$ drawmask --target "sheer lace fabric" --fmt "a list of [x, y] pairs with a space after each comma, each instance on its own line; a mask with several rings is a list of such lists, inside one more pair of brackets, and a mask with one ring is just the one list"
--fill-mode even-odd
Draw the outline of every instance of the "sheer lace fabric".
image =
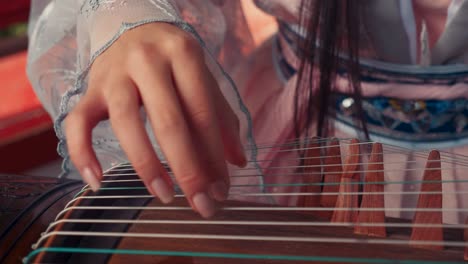
[[[58, 149], [64, 159], [64, 175], [75, 172], [68, 158], [63, 130], [63, 121], [67, 114], [76, 104], [86, 91], [89, 68], [93, 61], [122, 34], [132, 28], [150, 22], [164, 22], [171, 23], [193, 34], [205, 49], [207, 64], [218, 81], [225, 96], [241, 120], [241, 125], [246, 145], [253, 144], [250, 117], [230, 77], [224, 72], [230, 68], [234, 58], [238, 59], [251, 51], [254, 46], [248, 31], [244, 30], [245, 24], [239, 1], [225, 1], [186, 0], [169, 1], [151, 0], [88, 0], [84, 1], [68, 0], [60, 1], [38, 0], [33, 2], [30, 23], [30, 44], [28, 70], [28, 75], [40, 99], [55, 121], [55, 128], [60, 141]], [[93, 144], [103, 168], [109, 168], [113, 164], [125, 161], [125, 157], [107, 121], [102, 121], [93, 132]], [[223, 63], [223, 69], [217, 62]], [[158, 144], [154, 141], [156, 150]], [[230, 15], [226, 16], [227, 11]]]

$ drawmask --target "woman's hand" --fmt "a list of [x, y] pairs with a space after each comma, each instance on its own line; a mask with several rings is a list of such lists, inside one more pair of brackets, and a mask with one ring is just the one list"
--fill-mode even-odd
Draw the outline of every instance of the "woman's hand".
[[164, 23], [152, 23], [138, 27], [123, 34], [112, 46], [96, 59], [90, 71], [88, 90], [66, 120], [66, 135], [70, 157], [86, 182], [95, 190], [99, 189], [102, 173], [91, 143], [91, 132], [99, 121], [108, 118], [118, 139], [134, 168], [150, 192], [166, 204], [175, 197], [171, 181], [153, 149], [140, 115], [140, 107], [143, 106], [151, 123], [153, 132], [179, 184], [193, 208], [205, 217], [211, 217], [216, 211], [216, 201], [223, 201], [228, 196], [229, 180], [225, 161], [244, 167], [246, 161], [239, 136], [239, 121], [221, 93], [216, 81], [205, 64], [204, 53], [198, 42], [190, 35], [177, 27]]

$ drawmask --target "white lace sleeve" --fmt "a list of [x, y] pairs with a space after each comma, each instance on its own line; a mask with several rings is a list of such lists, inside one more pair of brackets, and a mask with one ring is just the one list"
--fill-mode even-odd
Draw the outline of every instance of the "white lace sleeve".
[[[205, 49], [205, 56], [207, 64], [219, 83], [223, 93], [241, 121], [241, 128], [245, 136], [244, 145], [254, 145], [250, 117], [232, 81], [226, 72], [232, 66], [235, 59], [242, 59], [242, 54], [248, 52], [252, 45], [250, 36], [243, 20], [239, 1], [207, 0], [67, 0], [54, 1], [47, 0], [33, 0], [29, 31], [30, 43], [27, 72], [34, 89], [55, 122], [55, 129], [60, 141], [58, 151], [64, 158], [64, 176], [74, 171], [68, 157], [62, 126], [67, 113], [73, 108], [87, 88], [88, 70], [93, 61], [122, 34], [129, 29], [150, 22], [166, 22], [171, 23], [191, 33]], [[108, 168], [114, 164], [125, 161], [125, 156], [113, 134], [109, 122], [103, 121], [93, 131], [93, 146], [104, 169]], [[249, 160], [255, 159], [255, 151], [251, 151]], [[156, 143], [154, 148], [158, 150]]]
[[153, 21], [164, 21], [173, 23], [182, 22], [174, 6], [167, 1], [141, 0], [128, 1], [124, 0], [63, 0], [59, 1], [41, 0], [32, 1], [32, 7], [29, 30], [30, 42], [28, 64], [28, 75], [40, 98], [51, 115], [55, 118], [61, 113], [60, 107], [63, 95], [71, 89], [78, 74], [85, 72], [95, 58], [124, 32], [133, 27]]

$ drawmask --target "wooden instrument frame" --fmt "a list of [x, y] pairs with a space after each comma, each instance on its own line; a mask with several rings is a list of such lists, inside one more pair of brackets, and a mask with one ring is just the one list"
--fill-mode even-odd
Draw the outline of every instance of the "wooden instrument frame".
[[[415, 213], [412, 226], [408, 220], [397, 219], [386, 217], [383, 210], [383, 195], [373, 194], [382, 191], [383, 164], [382, 145], [375, 143], [372, 147], [362, 195], [347, 195], [329, 196], [337, 200], [333, 213], [314, 212], [300, 209], [330, 203], [328, 199], [298, 199], [298, 211], [276, 211], [277, 206], [271, 206], [271, 210], [253, 211], [238, 211], [222, 210], [212, 221], [233, 221], [246, 220], [254, 222], [271, 221], [300, 221], [340, 223], [355, 223], [355, 227], [334, 225], [318, 227], [314, 226], [277, 226], [239, 225], [233, 226], [229, 224], [213, 225], [188, 224], [180, 225], [166, 222], [157, 224], [133, 224], [121, 227], [129, 236], [113, 239], [106, 237], [100, 242], [101, 237], [90, 237], [84, 242], [78, 238], [74, 237], [81, 245], [94, 246], [104, 243], [111, 243], [117, 254], [100, 254], [92, 258], [99, 263], [127, 263], [132, 261], [140, 263], [238, 263], [239, 259], [248, 259], [249, 263], [290, 263], [286, 261], [296, 258], [292, 263], [328, 263], [335, 258], [337, 264], [346, 260], [350, 263], [358, 263], [374, 259], [389, 260], [394, 258], [423, 261], [452, 261], [456, 263], [467, 261], [467, 249], [443, 246], [448, 241], [466, 241], [468, 231], [455, 228], [443, 229], [441, 206], [441, 160], [439, 151], [433, 151], [429, 153], [417, 209], [423, 209]], [[66, 219], [87, 219], [91, 216], [101, 219], [113, 214], [91, 210], [84, 215], [77, 208], [102, 205], [102, 201], [95, 204], [97, 200], [79, 198], [88, 195], [101, 195], [101, 192], [94, 194], [88, 188], [81, 191], [82, 195], [67, 205], [68, 211], [59, 215], [64, 222], [57, 223], [46, 232], [52, 235], [39, 242], [40, 248], [56, 248], [62, 244], [65, 238], [58, 233], [71, 227]], [[168, 211], [158, 209], [138, 211], [127, 219], [154, 219], [171, 221], [178, 220], [200, 221], [200, 216], [190, 210]], [[342, 176], [335, 179], [341, 182], [338, 189], [352, 192], [360, 188], [349, 189], [346, 185], [351, 181], [357, 180], [356, 176], [359, 148], [354, 147], [360, 142], [351, 141], [349, 154], [342, 167]], [[282, 237], [295, 239], [324, 238], [324, 242], [316, 241], [290, 241], [286, 243], [274, 240], [261, 241], [261, 237]], [[249, 202], [229, 201], [222, 205], [226, 208], [266, 206]], [[141, 206], [148, 208], [164, 208], [162, 204], [155, 199], [149, 199], [139, 202]], [[392, 240], [396, 238], [408, 241], [408, 245], [375, 244], [371, 241]], [[43, 251], [36, 254], [32, 263], [51, 262], [50, 255]], [[350, 243], [346, 242], [328, 243], [325, 238], [334, 238], [355, 239], [364, 243]], [[189, 237], [181, 239], [173, 234], [191, 234], [205, 236], [215, 235], [211, 238]], [[76, 252], [69, 256], [62, 255], [62, 259], [86, 261]], [[183, 197], [178, 197], [172, 206], [189, 206]], [[340, 171], [336, 160], [324, 159], [325, 165], [329, 162], [334, 171]], [[332, 141], [325, 153], [337, 153], [336, 141]], [[116, 199], [105, 203], [124, 205], [130, 203], [124, 199]], [[134, 237], [133, 234], [159, 235], [158, 240], [147, 237]], [[260, 239], [245, 240], [245, 235], [260, 235]], [[97, 230], [99, 224], [89, 224], [85, 230]], [[407, 224], [406, 229], [396, 228], [389, 224]], [[420, 243], [422, 241], [441, 242], [435, 245]], [[325, 174], [321, 181], [326, 182], [329, 170], [324, 170]], [[110, 170], [107, 180], [115, 178]], [[138, 251], [140, 254], [129, 253], [131, 249]], [[239, 239], [226, 239], [225, 236], [232, 236]], [[349, 207], [362, 209], [356, 210], [345, 210]], [[132, 186], [141, 186], [141, 183], [134, 182]], [[119, 212], [118, 217], [128, 217]], [[313, 151], [309, 155], [320, 155]], [[381, 225], [364, 225], [377, 223]], [[105, 229], [111, 233], [113, 229]], [[363, 210], [373, 208], [378, 210]], [[387, 223], [389, 227], [382, 226]]]

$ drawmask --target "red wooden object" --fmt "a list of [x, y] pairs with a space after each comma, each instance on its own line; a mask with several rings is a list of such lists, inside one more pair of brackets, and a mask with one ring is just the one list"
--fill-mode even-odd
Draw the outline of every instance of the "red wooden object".
[[[373, 146], [366, 174], [361, 205], [361, 208], [371, 208], [382, 209], [377, 211], [360, 211], [357, 223], [376, 224], [385, 224], [384, 197], [384, 185], [381, 183], [384, 182], [384, 168], [382, 146], [380, 143], [374, 143]], [[386, 229], [384, 225], [378, 226], [358, 226], [355, 227], [355, 233], [372, 236], [382, 237], [386, 237]]]
[[[359, 171], [361, 166], [359, 165], [360, 161], [360, 151], [359, 142], [357, 139], [353, 139], [349, 144], [349, 150], [347, 156], [345, 160], [343, 173], [341, 178], [341, 182], [339, 192], [340, 193], [337, 199], [336, 206], [334, 206], [338, 209], [334, 211], [331, 221], [334, 222], [354, 222], [357, 220], [358, 212], [356, 208], [358, 208], [358, 194], [348, 194], [351, 193], [357, 193], [359, 190], [359, 185], [355, 183], [359, 181]], [[348, 208], [355, 208], [350, 210], [344, 210]]]
[[[320, 143], [317, 142], [318, 138], [314, 138], [307, 146], [306, 155], [305, 153], [304, 168], [300, 170], [304, 175], [303, 182], [306, 184], [312, 184], [302, 186], [301, 191], [303, 193], [310, 193], [319, 194], [321, 191], [321, 187], [320, 183], [322, 182], [321, 167], [321, 152]], [[320, 195], [309, 195], [305, 196], [300, 196], [298, 202], [298, 206], [311, 207], [318, 207], [320, 204]]]
[[[424, 183], [422, 183], [421, 192], [435, 192], [435, 194], [420, 193], [417, 208], [420, 209], [434, 209], [434, 211], [417, 211], [414, 216], [413, 220], [413, 224], [438, 225], [438, 227], [413, 227], [411, 237], [411, 241], [438, 241], [443, 242], [442, 215], [442, 197], [441, 168], [440, 153], [435, 150], [430, 152], [426, 166], [423, 179]], [[434, 245], [423, 245], [413, 244], [414, 247], [426, 248], [436, 250], [442, 250], [444, 246]]]
[[322, 192], [324, 195], [321, 196], [321, 206], [330, 208], [335, 207], [338, 196], [336, 195], [329, 195], [326, 193], [338, 193], [340, 187], [337, 183], [341, 183], [342, 165], [341, 153], [340, 146], [340, 142], [336, 139], [332, 139], [329, 144], [326, 151], [326, 156], [324, 159], [324, 184]]

